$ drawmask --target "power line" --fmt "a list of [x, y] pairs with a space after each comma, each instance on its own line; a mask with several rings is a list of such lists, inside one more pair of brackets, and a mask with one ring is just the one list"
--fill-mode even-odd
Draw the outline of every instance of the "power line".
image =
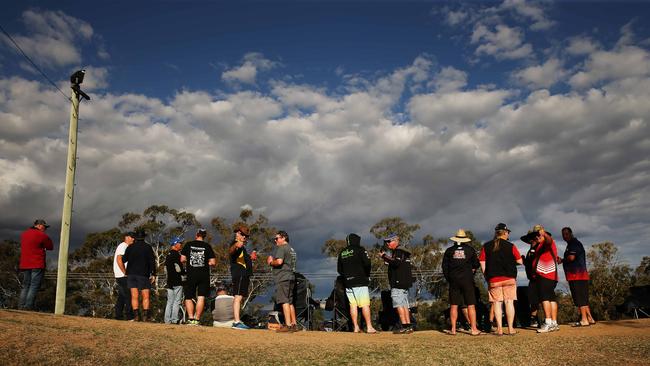
[[35, 64], [32, 60], [22, 49], [18, 44], [8, 33], [0, 24], [0, 29], [4, 34], [14, 45], [20, 52], [31, 64], [42, 76], [62, 94], [66, 100], [71, 101], [70, 97], [67, 96], [42, 70], [42, 69]]

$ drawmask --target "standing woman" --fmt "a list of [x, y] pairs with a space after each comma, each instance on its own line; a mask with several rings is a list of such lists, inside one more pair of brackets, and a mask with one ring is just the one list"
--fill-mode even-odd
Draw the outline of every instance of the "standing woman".
[[516, 284], [517, 270], [516, 265], [523, 263], [521, 256], [516, 246], [512, 243], [508, 241], [510, 231], [504, 223], [499, 223], [495, 228], [495, 232], [494, 239], [484, 244], [479, 257], [480, 265], [485, 277], [489, 284], [489, 300], [493, 308], [497, 324], [497, 336], [503, 335], [502, 322], [502, 305], [505, 301], [506, 309], [506, 314], [508, 329], [508, 335], [512, 335], [516, 334], [513, 326], [515, 313], [514, 302], [517, 298], [516, 293], [517, 286]]

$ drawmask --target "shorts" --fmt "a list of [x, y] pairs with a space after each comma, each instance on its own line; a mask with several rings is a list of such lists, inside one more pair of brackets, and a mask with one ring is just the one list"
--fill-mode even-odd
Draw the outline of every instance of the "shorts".
[[196, 299], [197, 295], [200, 297], [205, 297], [209, 295], [210, 287], [210, 279], [209, 275], [188, 275], [187, 280], [184, 285], [184, 292], [186, 300]]
[[535, 280], [531, 280], [528, 285], [527, 292], [529, 304], [531, 308], [536, 309], [539, 305], [540, 302], [538, 296], [537, 291], [537, 285]]
[[248, 294], [250, 283], [250, 277], [246, 275], [238, 275], [232, 278], [232, 296], [247, 296]]
[[510, 279], [494, 283], [489, 283], [489, 288], [488, 293], [490, 302], [497, 302], [510, 301], [517, 300], [517, 287], [515, 279]]
[[588, 306], [589, 304], [589, 299], [588, 280], [576, 280], [574, 281], [568, 281], [570, 290], [575, 306], [579, 307]]
[[391, 291], [391, 295], [393, 306], [393, 308], [404, 307], [409, 307], [408, 294], [408, 290], [404, 289], [392, 288]]
[[539, 276], [536, 280], [537, 293], [539, 302], [550, 301], [555, 302], [556, 300], [555, 288], [557, 284], [557, 281], [552, 280]]
[[293, 296], [295, 284], [295, 280], [288, 280], [284, 281], [276, 282], [276, 288], [275, 292], [276, 304], [292, 304], [294, 300]]
[[369, 290], [367, 286], [361, 286], [363, 287], [346, 288], [346, 294], [350, 304], [352, 308], [356, 307], [360, 307], [369, 306], [370, 304]]
[[136, 288], [139, 290], [150, 290], [151, 286], [151, 284], [149, 278], [144, 276], [138, 275], [131, 275], [127, 276], [127, 285], [129, 289]]
[[449, 284], [449, 301], [450, 305], [459, 305], [464, 307], [469, 306], [476, 305], [475, 289], [473, 281], [463, 281], [457, 282], [451, 281]]

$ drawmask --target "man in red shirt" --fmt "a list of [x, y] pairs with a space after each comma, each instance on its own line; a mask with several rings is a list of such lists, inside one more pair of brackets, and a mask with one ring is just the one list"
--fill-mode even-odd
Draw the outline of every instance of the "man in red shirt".
[[19, 303], [19, 308], [30, 310], [34, 308], [35, 297], [42, 280], [46, 266], [45, 261], [46, 256], [45, 251], [53, 249], [53, 242], [45, 232], [49, 226], [43, 219], [37, 219], [32, 227], [29, 228], [21, 234], [21, 251], [19, 267], [21, 274], [22, 289], [20, 294]]

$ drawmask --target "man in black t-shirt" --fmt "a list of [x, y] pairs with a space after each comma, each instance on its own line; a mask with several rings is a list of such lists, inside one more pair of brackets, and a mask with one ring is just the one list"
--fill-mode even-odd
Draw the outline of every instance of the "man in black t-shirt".
[[[216, 260], [214, 252], [210, 244], [206, 242], [207, 232], [205, 229], [199, 229], [193, 241], [187, 242], [181, 251], [181, 262], [186, 264], [187, 278], [184, 289], [185, 297], [185, 304], [188, 316], [188, 325], [198, 325], [205, 306], [205, 297], [209, 294], [210, 284], [210, 267], [216, 265]], [[193, 300], [196, 299], [196, 313]]]

